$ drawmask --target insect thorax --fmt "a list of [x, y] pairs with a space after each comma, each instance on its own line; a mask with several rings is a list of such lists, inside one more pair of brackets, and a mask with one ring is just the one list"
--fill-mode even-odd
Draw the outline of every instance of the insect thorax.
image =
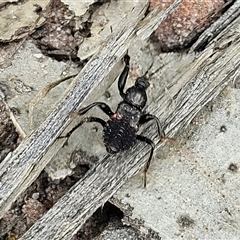
[[124, 121], [129, 123], [129, 125], [137, 130], [139, 121], [140, 120], [141, 112], [136, 108], [132, 106], [125, 102], [121, 102], [118, 106], [116, 114], [116, 118], [124, 120]]

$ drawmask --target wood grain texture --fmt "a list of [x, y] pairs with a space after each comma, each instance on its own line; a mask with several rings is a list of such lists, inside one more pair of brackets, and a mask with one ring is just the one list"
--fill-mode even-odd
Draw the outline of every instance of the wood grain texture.
[[202, 49], [216, 36], [234, 20], [239, 17], [240, 13], [240, 0], [237, 0], [229, 9], [228, 11], [224, 13], [222, 17], [220, 18], [215, 22], [205, 31], [202, 34], [198, 39], [193, 45], [191, 48], [190, 52], [198, 51]]
[[[186, 127], [196, 114], [210, 101], [216, 97], [229, 82], [239, 78], [240, 55], [239, 48], [240, 47], [239, 18], [232, 23], [202, 52], [196, 55], [195, 59], [188, 67], [189, 71], [184, 70], [176, 75], [175, 84], [169, 90], [170, 94], [175, 99], [173, 103], [168, 96], [160, 97], [155, 104], [151, 105], [152, 113], [159, 117], [163, 110], [161, 106], [171, 106], [164, 122], [165, 130], [166, 134], [171, 137], [175, 135], [177, 131], [183, 127]], [[138, 143], [134, 148], [125, 153], [114, 156], [107, 156], [99, 161], [93, 168], [89, 170], [84, 178], [77, 183], [21, 238], [22, 240], [33, 239], [70, 239], [98, 207], [102, 206], [124, 183], [128, 179], [142, 168], [150, 147]], [[156, 137], [156, 130], [154, 125], [148, 125], [142, 133], [147, 135]], [[163, 143], [158, 142], [157, 147], [160, 147]]]
[[133, 10], [123, 21], [114, 35], [110, 38], [105, 46], [101, 50], [99, 54], [94, 57], [87, 63], [85, 67], [76, 78], [72, 85], [72, 89], [58, 105], [42, 125], [27, 138], [23, 140], [19, 147], [1, 163], [0, 202], [0, 217], [9, 208], [11, 204], [21, 192], [29, 186], [35, 178], [39, 175], [50, 159], [45, 157], [45, 161], [41, 160], [43, 156], [59, 134], [60, 134], [70, 121], [69, 118], [68, 113], [78, 108], [80, 103], [83, 102], [87, 95], [95, 89], [102, 86], [101, 82], [119, 61], [126, 50], [128, 46], [124, 46], [125, 40], [133, 36], [135, 27], [142, 17], [146, 10], [147, 5], [145, 1], [145, 4], [139, 4], [138, 8]]
[[[38, 176], [54, 155], [63, 144], [66, 139], [60, 139], [52, 146], [53, 142], [63, 131], [70, 122], [68, 113], [77, 109], [88, 100], [89, 96], [93, 99], [97, 99], [100, 95], [100, 90], [106, 89], [114, 80], [112, 74], [118, 75], [117, 67], [119, 68], [118, 64], [132, 42], [138, 42], [145, 39], [153, 32], [157, 24], [155, 19], [163, 19], [182, 1], [178, 0], [177, 2], [164, 12], [151, 14], [151, 17], [147, 19], [141, 27], [148, 26], [153, 26], [140, 35], [136, 33], [139, 29], [138, 25], [140, 21], [144, 16], [148, 5], [148, 1], [141, 1], [122, 21], [114, 32], [94, 57], [86, 64], [84, 68], [75, 79], [72, 83], [67, 93], [53, 111], [37, 130], [25, 139], [13, 153], [8, 155], [0, 165], [0, 217], [9, 209], [11, 205], [17, 198]], [[70, 226], [69, 231], [65, 229], [63, 224], [61, 231], [60, 238], [56, 235], [55, 239], [69, 239], [67, 234], [72, 234], [77, 229], [75, 224]], [[43, 239], [54, 239], [52, 236], [54, 232], [54, 225], [51, 232], [47, 226], [49, 237], [43, 232]], [[98, 205], [93, 201], [94, 208], [87, 212], [83, 212], [87, 218]], [[111, 196], [109, 190], [105, 192], [106, 200]], [[41, 234], [39, 231], [39, 235], [34, 235], [31, 239], [38, 239]], [[73, 219], [73, 215], [68, 215], [69, 219]], [[107, 169], [106, 166], [101, 166], [101, 168]], [[152, 20], [155, 24], [150, 24]], [[55, 229], [59, 230], [58, 225]], [[87, 191], [84, 195], [88, 195]], [[81, 210], [78, 207], [77, 211]], [[25, 236], [26, 240], [29, 237]], [[105, 200], [100, 203], [103, 204]]]

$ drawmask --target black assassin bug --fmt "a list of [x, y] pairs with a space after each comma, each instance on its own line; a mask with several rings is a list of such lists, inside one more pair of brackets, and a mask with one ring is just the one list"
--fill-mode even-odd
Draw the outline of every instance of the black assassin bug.
[[111, 154], [115, 154], [119, 152], [128, 150], [134, 145], [137, 140], [147, 143], [151, 146], [150, 156], [144, 168], [144, 188], [146, 185], [146, 173], [149, 167], [153, 154], [155, 146], [154, 142], [150, 139], [137, 133], [139, 126], [153, 119], [157, 124], [158, 134], [161, 139], [164, 139], [165, 135], [160, 123], [159, 119], [155, 116], [148, 113], [144, 113], [143, 110], [147, 102], [147, 97], [146, 90], [150, 85], [145, 76], [139, 77], [135, 80], [135, 85], [129, 88], [124, 92], [125, 85], [128, 75], [130, 58], [127, 53], [124, 57], [125, 66], [118, 80], [118, 87], [119, 93], [123, 100], [118, 105], [116, 112], [114, 113], [106, 103], [102, 102], [95, 102], [81, 109], [77, 112], [73, 112], [73, 114], [82, 115], [86, 113], [92, 108], [96, 106], [100, 108], [110, 119], [107, 121], [97, 117], [89, 117], [85, 118], [68, 133], [65, 137], [69, 137], [83, 122], [96, 122], [101, 124], [103, 128], [103, 139], [107, 152]]

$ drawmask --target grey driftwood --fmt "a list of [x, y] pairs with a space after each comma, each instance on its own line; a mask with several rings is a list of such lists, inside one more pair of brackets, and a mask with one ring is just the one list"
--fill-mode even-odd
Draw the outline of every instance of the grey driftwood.
[[158, 25], [181, 1], [177, 0], [169, 9], [161, 13], [154, 12], [147, 18], [141, 21], [144, 17], [148, 5], [148, 1], [141, 1], [126, 17], [102, 47], [98, 53], [89, 61], [73, 82], [68, 92], [42, 125], [22, 142], [19, 146], [13, 153], [8, 155], [1, 164], [0, 169], [1, 180], [0, 183], [0, 216], [2, 217], [16, 199], [37, 177], [51, 159], [54, 154], [63, 144], [65, 140], [63, 139], [59, 141], [52, 147], [51, 146], [56, 139], [63, 131], [69, 123], [70, 119], [68, 113], [77, 109], [87, 100], [89, 95], [94, 91], [94, 97], [99, 98], [101, 89], [106, 89], [114, 80], [118, 71], [120, 61], [132, 42], [142, 41], [148, 38]]

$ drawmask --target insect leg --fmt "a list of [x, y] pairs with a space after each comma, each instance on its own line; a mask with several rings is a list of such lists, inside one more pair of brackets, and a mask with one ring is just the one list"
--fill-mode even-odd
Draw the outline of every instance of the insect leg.
[[129, 66], [130, 58], [128, 54], [127, 53], [124, 57], [125, 66], [119, 78], [118, 83], [118, 87], [120, 95], [124, 100], [125, 94], [123, 91], [126, 83], [126, 82], [129, 71]]
[[155, 149], [155, 145], [153, 141], [146, 137], [141, 135], [137, 135], [136, 138], [140, 141], [144, 142], [150, 145], [151, 145], [151, 149], [149, 158], [146, 163], [143, 170], [144, 172], [144, 187], [146, 187], [146, 174], [150, 165], [154, 150]]
[[71, 114], [83, 115], [87, 112], [92, 108], [96, 106], [98, 107], [106, 114], [110, 117], [114, 115], [114, 114], [108, 105], [102, 102], [96, 102], [94, 103], [93, 103], [89, 105], [88, 106], [81, 109], [77, 112], [72, 112]]
[[87, 122], [96, 122], [101, 124], [103, 128], [104, 126], [105, 128], [106, 123], [105, 121], [99, 118], [95, 117], [88, 117], [86, 118], [85, 118], [79, 123], [71, 129], [72, 130], [68, 132], [67, 135], [58, 137], [59, 138], [66, 138], [68, 139], [74, 131], [84, 123]]
[[162, 128], [161, 124], [159, 120], [156, 116], [149, 114], [145, 114], [141, 116], [139, 122], [140, 125], [144, 124], [145, 123], [146, 123], [151, 120], [155, 120], [155, 121], [157, 125], [158, 130], [158, 134], [161, 139], [164, 139], [165, 138], [165, 134], [163, 129]]

